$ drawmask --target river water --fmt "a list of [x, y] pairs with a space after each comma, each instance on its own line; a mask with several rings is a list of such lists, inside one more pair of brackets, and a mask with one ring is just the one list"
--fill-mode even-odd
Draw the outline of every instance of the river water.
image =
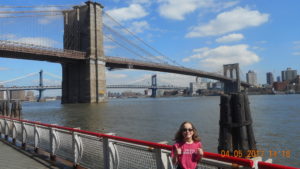
[[[62, 105], [59, 101], [41, 103], [31, 102], [27, 102], [23, 103], [23, 118], [30, 120], [37, 121], [71, 127], [80, 127], [81, 129], [99, 132], [112, 132], [120, 136], [156, 142], [163, 141], [167, 141], [173, 145], [173, 137], [179, 126], [184, 121], [192, 121], [199, 131], [201, 136], [205, 151], [213, 152], [217, 152], [219, 125], [219, 110], [220, 96], [204, 96], [202, 97], [185, 97], [163, 98], [112, 99], [103, 104], [68, 104]], [[258, 149], [264, 151], [263, 159], [272, 158], [274, 163], [298, 167], [300, 166], [300, 95], [264, 95], [262, 96], [249, 96], [252, 115], [254, 132], [257, 143]], [[278, 153], [275, 158], [275, 151]]]

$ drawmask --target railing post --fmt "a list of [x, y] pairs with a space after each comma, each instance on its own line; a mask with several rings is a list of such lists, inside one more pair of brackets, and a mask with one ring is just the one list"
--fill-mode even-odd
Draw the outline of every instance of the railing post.
[[55, 153], [57, 152], [55, 152], [58, 145], [57, 144], [57, 138], [55, 132], [56, 132], [54, 128], [52, 127], [50, 127], [50, 160], [54, 161], [56, 160], [56, 156]]
[[[73, 140], [72, 138], [73, 142], [72, 145], [74, 154], [73, 159], [73, 165], [75, 169], [78, 165], [79, 160], [80, 161], [82, 154], [82, 143], [80, 138], [79, 138], [77, 133], [75, 132], [73, 132]], [[78, 129], [80, 128], [75, 128]]]
[[40, 137], [39, 134], [38, 129], [36, 124], [34, 124], [34, 150], [37, 154], [38, 152], [38, 146]]
[[7, 121], [7, 119], [4, 119], [5, 123], [4, 122], [5, 126], [4, 124], [5, 128], [4, 126], [5, 134], [4, 132], [5, 136], [5, 140], [8, 140], [9, 128]]
[[16, 136], [17, 132], [16, 129], [15, 122], [16, 121], [12, 120], [12, 132], [11, 130], [12, 134], [12, 140], [13, 144], [16, 144]]
[[155, 153], [156, 161], [157, 169], [168, 169], [168, 159], [166, 155], [162, 152], [162, 149], [157, 148], [156, 150], [155, 148]]
[[[115, 148], [113, 146], [112, 142], [110, 142], [110, 139], [103, 137], [103, 154], [104, 160], [103, 164], [105, 169], [109, 169], [118, 168], [118, 158], [114, 156], [117, 155], [113, 153], [117, 153]], [[117, 135], [114, 133], [105, 133], [108, 135]]]
[[24, 122], [21, 122], [22, 134], [22, 148], [25, 149], [26, 149], [26, 144], [27, 134]]

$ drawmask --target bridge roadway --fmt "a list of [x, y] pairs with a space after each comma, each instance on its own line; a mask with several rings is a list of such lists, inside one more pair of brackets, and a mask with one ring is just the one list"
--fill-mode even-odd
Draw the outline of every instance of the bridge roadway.
[[[60, 63], [69, 62], [75, 62], [79, 60], [86, 60], [86, 53], [84, 52], [60, 49], [43, 47], [41, 46], [31, 45], [2, 40], [0, 40], [0, 57], [35, 60], [54, 62]], [[222, 75], [189, 68], [171, 65], [152, 62], [148, 62], [130, 59], [115, 57], [108, 56], [102, 60], [106, 65], [106, 67], [113, 68], [135, 69], [156, 71], [188, 75], [207, 78], [217, 80], [224, 82], [232, 82], [235, 80], [228, 77]], [[251, 86], [250, 84], [245, 82], [241, 82], [241, 85], [247, 87]]]
[[[186, 87], [168, 86], [157, 86], [157, 87], [145, 85], [107, 85], [106, 88], [113, 89], [127, 88], [138, 89], [154, 89], [152, 88], [159, 89], [180, 89], [182, 90], [188, 88]], [[27, 90], [39, 90], [58, 89], [62, 89], [62, 87], [60, 86], [19, 86], [15, 87], [0, 87], [0, 91], [10, 91]]]

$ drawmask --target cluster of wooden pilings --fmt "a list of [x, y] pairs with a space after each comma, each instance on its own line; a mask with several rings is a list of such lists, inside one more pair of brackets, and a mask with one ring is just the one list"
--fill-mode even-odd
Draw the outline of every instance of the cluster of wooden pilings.
[[12, 102], [5, 100], [1, 101], [0, 102], [0, 115], [3, 116], [14, 118], [18, 118], [19, 119], [21, 118], [22, 110], [22, 106], [20, 101], [10, 101]]
[[222, 154], [241, 157], [247, 157], [250, 151], [256, 151], [256, 143], [252, 127], [252, 122], [251, 113], [249, 105], [249, 101], [248, 97], [246, 93], [239, 92], [235, 93], [226, 94], [222, 95], [220, 101], [220, 119], [219, 123], [220, 127], [219, 136], [219, 141], [218, 150], [220, 154]]

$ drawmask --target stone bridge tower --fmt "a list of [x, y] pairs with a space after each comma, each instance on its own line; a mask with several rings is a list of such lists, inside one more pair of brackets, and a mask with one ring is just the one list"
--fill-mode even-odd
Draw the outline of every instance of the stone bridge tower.
[[106, 98], [105, 61], [104, 63], [105, 58], [103, 48], [102, 18], [102, 5], [98, 3], [88, 1], [85, 5], [73, 7], [73, 10], [64, 12], [64, 49], [68, 49], [73, 50], [86, 52], [86, 59], [83, 61], [66, 62], [62, 64], [63, 77], [62, 88], [62, 103], [94, 103], [105, 102]]
[[224, 75], [224, 76], [228, 77], [228, 74], [230, 78], [236, 79], [235, 82], [225, 82], [224, 85], [224, 92], [227, 93], [235, 92], [239, 92], [241, 91], [240, 76], [239, 64], [237, 63], [233, 64], [231, 64], [223, 65]]

